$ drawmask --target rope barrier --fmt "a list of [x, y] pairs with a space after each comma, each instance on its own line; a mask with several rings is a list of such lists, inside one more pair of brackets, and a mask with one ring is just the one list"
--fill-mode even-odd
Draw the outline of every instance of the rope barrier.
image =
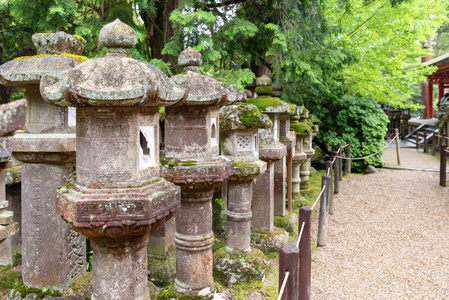
[[346, 147], [349, 146], [349, 143], [345, 145], [340, 148], [341, 149]]
[[341, 156], [335, 156], [334, 160], [336, 157], [344, 159], [349, 160], [362, 160], [373, 156], [378, 154], [382, 151], [386, 149], [395, 139], [399, 134], [398, 132], [393, 138], [385, 147], [375, 153], [372, 154], [364, 157], [358, 158], [349, 158]]
[[312, 205], [311, 209], [312, 211], [319, 200], [324, 191], [325, 191], [326, 187], [327, 186], [324, 186], [317, 198], [314, 204]]
[[285, 288], [287, 281], [289, 277], [290, 273], [291, 272], [287, 271], [285, 276], [284, 279], [283, 283], [279, 292], [279, 296], [278, 296], [277, 300], [280, 300], [282, 298]]
[[296, 247], [299, 248], [300, 240], [302, 236], [303, 230], [305, 226], [305, 222], [303, 222], [301, 227], [299, 235], [297, 240]]
[[437, 134], [435, 134], [435, 136], [447, 139], [449, 139], [448, 137], [439, 135]]

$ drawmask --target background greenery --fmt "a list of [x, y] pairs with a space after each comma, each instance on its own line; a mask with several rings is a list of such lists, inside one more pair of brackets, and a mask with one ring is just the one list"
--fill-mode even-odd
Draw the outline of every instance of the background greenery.
[[[35, 54], [31, 39], [31, 34], [61, 30], [82, 36], [88, 41], [83, 55], [93, 58], [103, 55], [105, 50], [98, 42], [99, 29], [118, 17], [137, 31], [138, 43], [133, 52], [134, 58], [151, 62], [169, 75], [178, 74], [177, 55], [189, 45], [202, 53], [204, 62], [201, 68], [203, 72], [228, 84], [236, 84], [241, 91], [253, 83], [256, 77], [271, 71], [273, 79], [284, 84], [282, 99], [297, 104], [303, 104], [322, 121], [318, 138], [331, 146], [348, 138], [353, 139], [354, 155], [362, 155], [374, 152], [382, 147], [386, 120], [377, 103], [395, 107], [421, 109], [419, 84], [433, 69], [420, 67], [420, 58], [434, 52], [434, 56], [448, 51], [447, 1], [443, 0], [225, 0], [218, 1], [196, 0], [0, 0], [0, 44], [3, 50], [3, 63], [19, 56]], [[433, 50], [423, 49], [423, 44], [433, 37]], [[380, 158], [373, 158], [365, 162], [380, 165]], [[10, 95], [11, 91], [3, 88], [4, 93]]]

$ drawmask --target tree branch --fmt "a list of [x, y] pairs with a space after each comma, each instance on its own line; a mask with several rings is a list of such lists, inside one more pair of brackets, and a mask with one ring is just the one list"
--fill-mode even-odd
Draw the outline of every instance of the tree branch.
[[381, 7], [380, 7], [367, 19], [360, 24], [347, 35], [348, 37], [355, 33], [356, 31], [372, 19], [388, 2], [389, 4], [389, 1], [388, 0], [384, 2]]

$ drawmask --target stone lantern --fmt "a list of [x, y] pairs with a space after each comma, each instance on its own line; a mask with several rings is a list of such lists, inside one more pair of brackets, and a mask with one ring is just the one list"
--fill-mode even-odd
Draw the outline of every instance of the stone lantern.
[[255, 106], [250, 104], [225, 106], [220, 109], [220, 132], [222, 132], [222, 154], [233, 162], [233, 174], [228, 180], [227, 227], [228, 225], [227, 246], [227, 251], [232, 252], [233, 250], [246, 251], [250, 251], [251, 220], [252, 218], [251, 206], [252, 194], [252, 181], [265, 172], [267, 163], [259, 159], [258, 129], [267, 129], [271, 127], [272, 123], [267, 115], [261, 114]]
[[214, 270], [220, 278], [226, 278], [226, 284], [238, 282], [245, 282], [252, 279], [262, 280], [266, 274], [259, 268], [260, 263], [268, 265], [260, 250], [250, 248], [251, 236], [251, 224], [252, 214], [251, 210], [252, 194], [252, 181], [265, 172], [267, 163], [259, 159], [258, 129], [267, 129], [271, 127], [272, 123], [267, 115], [262, 114], [253, 104], [240, 104], [238, 105], [224, 106], [220, 110], [221, 153], [233, 162], [233, 175], [228, 179], [227, 226], [227, 247], [219, 250], [214, 255]]
[[[287, 153], [287, 147], [279, 141], [280, 135], [280, 128], [279, 113], [289, 113], [289, 108], [288, 104], [276, 98], [270, 96], [272, 90], [270, 77], [263, 76], [256, 79], [257, 86], [256, 91], [258, 97], [248, 100], [248, 103], [253, 104], [263, 113], [267, 114], [274, 125], [268, 129], [259, 129], [259, 156], [262, 160], [267, 162], [267, 169], [265, 173], [254, 181], [253, 188], [254, 195], [252, 205], [253, 217], [252, 228], [257, 231], [265, 231], [274, 232], [274, 188], [275, 184], [274, 177], [274, 165], [276, 161], [283, 160]], [[255, 246], [263, 248], [267, 245], [270, 249], [265, 250], [274, 250], [283, 243], [283, 241], [288, 239], [288, 234], [281, 230], [279, 233], [280, 238], [275, 238], [276, 242], [264, 240], [260, 240], [256, 237], [252, 240]], [[284, 193], [283, 197], [285, 205], [285, 183], [284, 186]], [[267, 236], [265, 233], [260, 236]], [[270, 234], [274, 237], [276, 234]]]
[[[287, 147], [287, 153], [288, 155], [279, 160], [274, 163], [274, 173], [275, 171], [274, 180], [275, 184], [274, 189], [274, 197], [275, 201], [274, 206], [274, 216], [286, 216], [286, 195], [287, 163], [287, 156], [290, 155], [291, 151], [296, 145], [296, 137], [290, 135], [290, 113], [296, 109], [296, 105], [288, 104], [289, 110], [286, 112], [279, 113], [279, 141]], [[272, 86], [273, 91], [271, 95], [276, 98], [281, 99], [281, 94], [283, 87], [281, 83], [273, 83]]]
[[303, 111], [300, 115], [300, 122], [306, 123], [306, 127], [310, 127], [311, 129], [310, 131], [306, 130], [303, 137], [303, 148], [304, 152], [307, 156], [306, 160], [301, 164], [300, 169], [301, 184], [301, 189], [305, 190], [309, 190], [309, 179], [310, 173], [309, 169], [311, 165], [311, 157], [316, 153], [312, 146], [313, 130], [313, 124], [308, 120], [309, 116], [309, 112], [305, 107]]
[[102, 28], [99, 37], [101, 43], [108, 48], [106, 57], [91, 60], [63, 73], [60, 80], [53, 76], [45, 76], [41, 83], [41, 93], [46, 101], [58, 106], [77, 106], [76, 151], [77, 173], [76, 182], [62, 186], [57, 190], [56, 212], [77, 231], [90, 238], [93, 250], [92, 285], [92, 299], [150, 299], [147, 283], [147, 259], [146, 248], [150, 230], [159, 226], [172, 217], [176, 210], [180, 207], [179, 188], [159, 177], [159, 106], [174, 104], [184, 98], [185, 90], [177, 87], [158, 69], [148, 63], [131, 59], [129, 51], [136, 43], [137, 39], [133, 29], [118, 19]]
[[[8, 141], [4, 138], [0, 138], [0, 245], [8, 238], [15, 234], [19, 229], [16, 223], [13, 222], [13, 213], [7, 210], [8, 205], [8, 201], [6, 201], [5, 184], [5, 169], [8, 165], [11, 154], [11, 150]], [[0, 136], [3, 136], [11, 134], [18, 129], [25, 125], [26, 115], [26, 100], [20, 100], [18, 101], [0, 106]], [[4, 250], [8, 252], [6, 256], [11, 257], [11, 244], [5, 247], [3, 243]]]
[[0, 66], [0, 82], [7, 86], [25, 88], [25, 97], [28, 104], [25, 129], [26, 133], [16, 135], [10, 138], [13, 156], [24, 163], [22, 167], [22, 219], [27, 221], [22, 223], [22, 272], [24, 284], [28, 287], [44, 289], [65, 289], [73, 279], [85, 272], [85, 238], [72, 230], [55, 212], [54, 192], [56, 188], [66, 183], [75, 170], [75, 136], [68, 108], [49, 105], [43, 100], [39, 92], [39, 84], [43, 75], [48, 74], [59, 77], [62, 71], [76, 66], [88, 59], [80, 55], [86, 42], [81, 38], [72, 36], [63, 32], [34, 35], [32, 38], [39, 56], [21, 57]]
[[304, 137], [311, 135], [311, 128], [307, 126], [306, 122], [300, 122], [300, 114], [303, 112], [304, 108], [303, 106], [297, 106], [296, 110], [290, 115], [290, 129], [294, 131], [296, 135], [296, 139], [295, 154], [293, 158], [292, 177], [292, 198], [296, 199], [300, 198], [300, 185], [301, 181], [300, 174], [300, 168], [301, 164], [305, 162], [308, 154], [304, 153], [303, 143]]
[[186, 68], [186, 73], [172, 77], [173, 82], [188, 90], [188, 96], [179, 106], [166, 107], [165, 128], [165, 160], [161, 168], [163, 177], [181, 187], [181, 208], [176, 217], [176, 231], [175, 235], [176, 257], [176, 273], [175, 288], [178, 292], [192, 295], [196, 295], [211, 292], [214, 287], [212, 272], [213, 263], [212, 248], [214, 237], [212, 229], [212, 198], [214, 189], [220, 186], [232, 173], [232, 162], [219, 156], [219, 116], [218, 105], [224, 105], [237, 101], [238, 93], [235, 86], [230, 86], [230, 90], [224, 88], [221, 83], [212, 78], [201, 74], [198, 69], [202, 62], [202, 55], [191, 47], [180, 53], [178, 60], [179, 65]]

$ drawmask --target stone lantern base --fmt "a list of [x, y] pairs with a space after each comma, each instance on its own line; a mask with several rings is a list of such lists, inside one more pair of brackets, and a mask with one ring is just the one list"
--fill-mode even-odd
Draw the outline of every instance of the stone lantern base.
[[253, 281], [263, 281], [265, 278], [270, 268], [268, 260], [262, 251], [252, 248], [248, 251], [234, 251], [230, 254], [224, 247], [214, 252], [214, 277], [223, 284], [230, 287], [238, 283], [243, 283]]
[[141, 299], [146, 300], [150, 299], [147, 283], [148, 274], [147, 269], [147, 250], [148, 238], [150, 230], [156, 228], [171, 218], [180, 205], [179, 197], [180, 192], [178, 187], [162, 179], [158, 179], [138, 187], [122, 188], [90, 188], [76, 183], [64, 185], [57, 190], [56, 211], [73, 229], [90, 238], [93, 249], [92, 273], [93, 277], [92, 281], [93, 299], [100, 300]]

